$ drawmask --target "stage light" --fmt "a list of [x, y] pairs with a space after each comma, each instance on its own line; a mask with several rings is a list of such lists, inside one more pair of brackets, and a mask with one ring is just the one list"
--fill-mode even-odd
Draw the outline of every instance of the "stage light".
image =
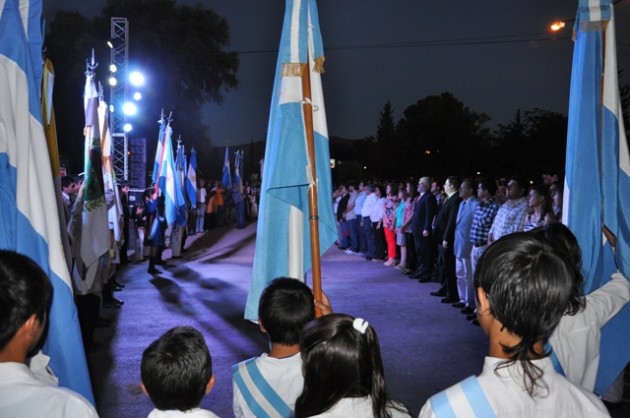
[[123, 104], [123, 113], [128, 116], [134, 116], [137, 114], [138, 110], [137, 106], [132, 102], [127, 102]]
[[109, 69], [111, 73], [115, 73], [117, 72], [117, 68], [115, 64], [111, 63]]
[[114, 48], [113, 43], [112, 44], [111, 40], [108, 40], [106, 43], [109, 48], [112, 49]]
[[111, 76], [108, 81], [110, 86], [111, 86], [113, 87], [117, 85], [117, 81], [116, 77], [112, 76]]
[[123, 127], [124, 131], [126, 132], [130, 132], [132, 129], [132, 125], [129, 123], [125, 123]]
[[130, 73], [129, 78], [130, 83], [134, 86], [139, 87], [144, 85], [145, 79], [143, 74], [137, 71], [134, 71]]
[[133, 99], [137, 101], [141, 100], [142, 98], [142, 94], [139, 92], [135, 92], [133, 95]]
[[115, 109], [113, 104], [111, 104], [110, 103], [109, 108], [110, 113], [113, 113]]

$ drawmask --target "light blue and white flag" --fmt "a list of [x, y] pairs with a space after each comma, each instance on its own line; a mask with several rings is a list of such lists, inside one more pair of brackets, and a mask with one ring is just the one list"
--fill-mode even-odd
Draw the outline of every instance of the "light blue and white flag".
[[[48, 323], [49, 328], [43, 350], [51, 359], [50, 365], [59, 379], [60, 385], [80, 393], [90, 401], [94, 402], [74, 301], [70, 276], [62, 249], [59, 218], [55, 209], [56, 203], [50, 160], [42, 123], [40, 104], [40, 87], [37, 73], [42, 71], [41, 50], [41, 31], [38, 36], [33, 35], [39, 27], [42, 10], [41, 1], [0, 0], [0, 118], [3, 126], [0, 143], [0, 248], [13, 250], [28, 256], [37, 262], [49, 276], [54, 290]], [[40, 57], [34, 64], [29, 48], [29, 41]]]
[[[564, 221], [575, 234], [582, 250], [585, 279], [585, 292], [589, 293], [609, 281], [612, 273], [618, 270], [630, 279], [630, 161], [621, 112], [617, 73], [615, 30], [611, 0], [580, 0], [575, 29], [575, 42], [571, 86], [567, 148], [564, 211]], [[598, 374], [594, 389], [596, 393], [603, 394], [630, 361], [630, 307], [626, 306], [602, 330]], [[602, 231], [605, 226], [616, 238], [616, 247], [614, 251]]]
[[158, 139], [157, 143], [152, 176], [152, 183], [156, 184], [160, 173], [162, 163], [164, 156], [164, 144], [166, 129], [166, 127], [169, 121], [165, 118], [163, 112], [158, 122], [160, 126], [159, 128]]
[[164, 195], [165, 201], [165, 216], [166, 220], [169, 225], [175, 224], [184, 226], [186, 225], [185, 210], [185, 202], [180, 181], [175, 169], [172, 142], [172, 129], [169, 122], [165, 127], [165, 131], [163, 147], [163, 158], [160, 167], [160, 174], [158, 180], [158, 186]]
[[232, 180], [230, 166], [229, 151], [229, 147], [226, 146], [224, 162], [222, 176], [222, 182], [225, 189], [229, 191], [232, 187]]
[[[261, 194], [252, 280], [244, 317], [253, 321], [258, 318], [258, 306], [261, 293], [270, 281], [281, 276], [304, 279], [304, 274], [311, 269], [311, 245], [309, 225], [308, 190], [314, 183], [318, 184], [320, 255], [336, 240], [336, 227], [332, 209], [332, 186], [327, 126], [320, 74], [323, 70], [323, 49], [315, 0], [287, 0], [273, 90], [262, 179]], [[307, 149], [303, 106], [304, 100], [301, 75], [304, 70], [310, 73], [311, 102], [313, 107], [312, 115], [314, 131], [315, 161], [310, 161]], [[315, 164], [318, 179], [311, 178], [311, 164]]]
[[196, 152], [193, 147], [190, 154], [190, 161], [187, 172], [186, 177], [186, 186], [187, 194], [189, 198], [192, 208], [196, 208], [197, 198], [197, 173], [196, 175], [197, 167], [197, 163]]
[[243, 189], [242, 178], [241, 179], [242, 159], [243, 151], [238, 151], [238, 149], [235, 153], [234, 172], [234, 182], [238, 187], [240, 192], [242, 193]]

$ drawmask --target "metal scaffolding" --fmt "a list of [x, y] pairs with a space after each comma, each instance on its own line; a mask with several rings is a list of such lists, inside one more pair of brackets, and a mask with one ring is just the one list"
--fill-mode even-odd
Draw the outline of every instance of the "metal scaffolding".
[[123, 125], [127, 122], [126, 116], [122, 110], [124, 104], [127, 100], [127, 80], [128, 76], [127, 72], [128, 54], [128, 22], [127, 18], [119, 17], [111, 17], [111, 64], [116, 65], [116, 79], [119, 81], [113, 87], [110, 83], [110, 103], [114, 111], [110, 113], [110, 129], [113, 147], [113, 162], [115, 175], [118, 180], [128, 180], [128, 137]]

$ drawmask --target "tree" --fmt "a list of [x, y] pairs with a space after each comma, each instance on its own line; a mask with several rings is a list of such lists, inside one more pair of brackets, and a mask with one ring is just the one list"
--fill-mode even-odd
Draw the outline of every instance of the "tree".
[[499, 125], [494, 134], [493, 145], [489, 151], [490, 160], [495, 164], [487, 169], [491, 176], [502, 176], [519, 175], [524, 176], [536, 182], [540, 180], [541, 173], [557, 174], [561, 177], [564, 172], [566, 155], [567, 117], [559, 113], [535, 108], [524, 112], [522, 118], [520, 109], [516, 114], [515, 119], [506, 125]]
[[401, 161], [394, 161], [389, 164], [400, 164], [399, 178], [414, 176], [429, 175], [441, 178], [451, 174], [466, 175], [479, 170], [477, 158], [479, 151], [487, 140], [488, 132], [483, 126], [489, 119], [487, 115], [472, 111], [450, 93], [446, 92], [436, 96], [429, 96], [404, 110], [403, 117], [397, 125], [396, 138], [396, 146]]
[[57, 84], [55, 100], [61, 149], [67, 152], [76, 146], [75, 138], [79, 135], [84, 122], [81, 93], [85, 59], [94, 47], [101, 65], [97, 71], [97, 77], [103, 81], [108, 74], [109, 52], [105, 45], [110, 33], [110, 16], [125, 16], [129, 23], [129, 67], [137, 66], [148, 74], [149, 83], [143, 94], [142, 115], [137, 120], [134, 136], [148, 138], [150, 157], [158, 134], [156, 122], [162, 108], [166, 113], [173, 112], [173, 125], [175, 138], [180, 135], [188, 148], [195, 147], [201, 165], [207, 160], [202, 156], [210, 146], [210, 134], [201, 121], [201, 107], [207, 101], [222, 102], [224, 92], [238, 86], [236, 74], [239, 63], [237, 53], [223, 51], [229, 43], [229, 28], [226, 20], [211, 10], [198, 5], [193, 6], [179, 5], [173, 0], [109, 0], [101, 14], [91, 21], [75, 13], [58, 12], [50, 26], [47, 38], [47, 54], [55, 63]]

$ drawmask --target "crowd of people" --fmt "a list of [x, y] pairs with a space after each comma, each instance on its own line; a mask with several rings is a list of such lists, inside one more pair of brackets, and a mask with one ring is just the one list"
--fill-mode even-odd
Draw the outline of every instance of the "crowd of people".
[[479, 325], [475, 312], [475, 300], [473, 278], [477, 262], [488, 245], [504, 236], [515, 232], [527, 231], [560, 221], [562, 206], [562, 187], [557, 181], [549, 184], [528, 184], [523, 178], [517, 177], [495, 181], [486, 178], [474, 179], [448, 176], [441, 187], [439, 182], [429, 177], [421, 177], [417, 183], [412, 180], [403, 183], [353, 182], [339, 185], [333, 196], [333, 207], [338, 227], [337, 247], [348, 254], [362, 256], [368, 261], [381, 262], [422, 283], [437, 280], [443, 285], [430, 295], [442, 297], [441, 302], [459, 308], [473, 324]]
[[[396, 269], [422, 282], [437, 280], [443, 285], [434, 295], [471, 316], [489, 339], [488, 353], [481, 374], [466, 379], [432, 396], [422, 407], [418, 418], [448, 417], [606, 417], [610, 413], [594, 391], [601, 328], [630, 300], [630, 282], [618, 272], [599, 290], [584, 296], [581, 250], [573, 233], [559, 221], [561, 188], [549, 195], [549, 187], [527, 186], [523, 180], [514, 176], [503, 185], [486, 179], [472, 180], [449, 176], [442, 189], [428, 177], [401, 185], [378, 185], [361, 183], [340, 186], [335, 211], [339, 224], [339, 248]], [[265, 288], [259, 303], [259, 327], [269, 338], [269, 351], [233, 366], [233, 410], [236, 417], [262, 417], [397, 418], [410, 417], [409, 409], [388, 394], [377, 332], [365, 319], [334, 312], [327, 297], [316, 301], [310, 288], [295, 278], [276, 278]], [[50, 374], [35, 371], [30, 357], [44, 332], [51, 295], [50, 281], [37, 265], [25, 257], [7, 250], [0, 252], [0, 296], [0, 416], [49, 416], [54, 410], [64, 416], [97, 416], [92, 406], [74, 392], [53, 387]], [[142, 389], [156, 407], [148, 417], [217, 417], [200, 406], [203, 397], [211, 391], [215, 382], [210, 351], [201, 333], [192, 327], [174, 327], [151, 343], [142, 354], [141, 369]], [[159, 201], [154, 188], [146, 199]], [[316, 319], [316, 308], [322, 315]]]

